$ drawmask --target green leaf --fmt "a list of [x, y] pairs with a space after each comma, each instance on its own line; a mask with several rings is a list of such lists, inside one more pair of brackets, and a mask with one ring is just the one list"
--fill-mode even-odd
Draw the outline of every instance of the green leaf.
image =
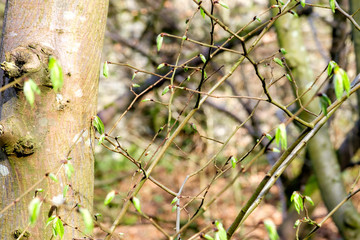
[[320, 106], [325, 116], [327, 116], [328, 111], [327, 110], [328, 106], [332, 105], [331, 104], [331, 101], [326, 94], [322, 93], [320, 96]]
[[133, 84], [132, 85], [133, 88], [137, 88], [141, 86], [140, 85], [135, 83]]
[[46, 223], [46, 227], [57, 217], [54, 215], [52, 216], [50, 216], [47, 221]]
[[187, 38], [187, 36], [185, 35], [183, 35], [182, 40], [186, 40]]
[[286, 74], [286, 78], [291, 82], [292, 80], [291, 76], [288, 74]]
[[160, 69], [166, 65], [163, 63], [162, 63], [158, 65], [157, 69]]
[[344, 83], [342, 74], [340, 73], [340, 69], [339, 67], [335, 67], [334, 72], [334, 79], [333, 79], [335, 94], [337, 99], [341, 99], [342, 96], [344, 91]]
[[56, 176], [52, 173], [48, 173], [50, 174], [47, 176], [51, 177], [49, 178], [56, 182], [58, 182], [58, 180]]
[[206, 234], [203, 236], [201, 237], [207, 240], [213, 240], [215, 239], [210, 236], [211, 235]]
[[103, 65], [103, 75], [106, 79], [108, 77], [109, 67], [108, 68], [108, 63], [106, 60]]
[[176, 211], [177, 207], [175, 204], [174, 206], [173, 206], [171, 211], [174, 212]]
[[268, 139], [268, 140], [272, 140], [272, 136], [268, 133], [265, 135]]
[[299, 219], [297, 220], [296, 221], [294, 225], [294, 228], [297, 228], [301, 222]]
[[300, 0], [300, 3], [302, 7], [306, 7], [304, 6], [306, 5], [305, 0]]
[[171, 203], [171, 205], [177, 202], [178, 200], [178, 198], [176, 197], [174, 197]]
[[280, 48], [280, 52], [284, 55], [288, 53], [287, 52], [284, 48]]
[[205, 19], [206, 15], [202, 7], [200, 7], [200, 12], [201, 16]]
[[346, 71], [341, 68], [339, 70], [339, 74], [340, 74], [342, 79], [343, 85], [348, 97], [349, 97], [350, 89], [350, 81], [348, 76], [346, 72]]
[[335, 0], [329, 0], [329, 4], [331, 9], [334, 14], [335, 12], [335, 8], [336, 8], [335, 4]]
[[36, 222], [40, 213], [40, 209], [42, 202], [40, 199], [41, 198], [35, 197], [30, 203], [28, 208], [29, 210], [30, 221], [30, 225], [34, 226], [34, 225]]
[[90, 233], [91, 233], [94, 227], [93, 219], [89, 211], [90, 210], [88, 210], [84, 208], [80, 208], [79, 211], [83, 218], [83, 220], [85, 227], [85, 233], [89, 234]]
[[232, 156], [230, 160], [232, 167], [233, 168], [237, 167], [236, 166], [237, 161], [236, 157]]
[[276, 226], [273, 221], [269, 220], [265, 220], [264, 223], [266, 229], [269, 236], [270, 240], [279, 240], [280, 238], [277, 232], [276, 227]]
[[186, 80], [186, 81], [190, 81], [190, 76], [188, 76]]
[[67, 193], [69, 188], [69, 186], [70, 185], [66, 184], [63, 189], [63, 198], [66, 198]]
[[104, 125], [102, 121], [98, 116], [94, 116], [93, 119], [93, 125], [100, 134], [103, 134], [104, 132]]
[[142, 213], [141, 208], [140, 200], [136, 197], [132, 197], [132, 202], [136, 210], [140, 213]]
[[291, 197], [291, 202], [293, 202], [295, 208], [298, 213], [299, 214], [301, 213], [299, 212], [303, 210], [303, 202], [302, 197], [300, 193], [296, 191], [294, 191]]
[[288, 11], [296, 17], [299, 17], [296, 11], [290, 10], [292, 11]]
[[287, 149], [287, 138], [286, 127], [284, 123], [281, 123], [276, 130], [275, 139], [277, 145], [282, 147], [280, 148], [284, 150]]
[[101, 134], [99, 138], [98, 145], [101, 145], [105, 139], [105, 134]]
[[227, 240], [227, 236], [226, 231], [223, 226], [221, 222], [215, 221], [215, 225], [217, 229], [216, 233], [215, 234], [215, 239], [223, 240]]
[[63, 84], [63, 74], [62, 69], [60, 65], [56, 59], [54, 57], [50, 56], [49, 58], [49, 62], [48, 66], [50, 73], [50, 77], [53, 87], [54, 91], [57, 92], [62, 88]]
[[217, 2], [223, 7], [227, 9], [229, 9], [229, 6], [225, 3], [221, 1]]
[[113, 190], [109, 192], [106, 197], [104, 201], [104, 205], [108, 205], [114, 198], [116, 194], [117, 193]]
[[170, 89], [169, 86], [167, 86], [163, 89], [162, 94], [163, 95], [165, 95], [169, 90]]
[[262, 22], [261, 21], [260, 17], [256, 16], [255, 18], [258, 22]]
[[32, 108], [35, 100], [35, 93], [39, 95], [41, 92], [39, 88], [35, 82], [31, 79], [27, 79], [29, 80], [25, 81], [23, 89], [26, 100], [29, 102]]
[[151, 101], [151, 99], [144, 99], [140, 102], [144, 102]]
[[53, 234], [56, 238], [56, 236], [60, 236], [60, 239], [62, 239], [64, 235], [64, 227], [62, 222], [60, 218], [56, 217], [53, 221]]
[[132, 76], [131, 82], [132, 81], [133, 81], [137, 74], [137, 72], [134, 72]]
[[163, 35], [161, 34], [159, 34], [156, 39], [157, 49], [157, 51], [160, 51], [163, 41]]
[[274, 57], [273, 60], [273, 61], [282, 67], [284, 67], [283, 63], [282, 62], [279, 58]]
[[205, 70], [203, 70], [204, 72], [204, 79], [207, 79], [207, 74]]
[[202, 54], [199, 55], [201, 59], [203, 62], [204, 64], [206, 61], [206, 57]]
[[338, 64], [334, 61], [330, 61], [328, 65], [327, 70], [328, 76], [331, 76], [333, 74], [334, 68], [338, 66]]
[[65, 167], [64, 165], [65, 173], [70, 180], [71, 178], [71, 177], [74, 172], [74, 168], [71, 162], [72, 161], [68, 161], [65, 165]]
[[272, 148], [272, 151], [277, 153], [282, 152], [277, 148]]
[[314, 206], [314, 202], [313, 201], [309, 196], [305, 196], [305, 200], [309, 202], [310, 204]]

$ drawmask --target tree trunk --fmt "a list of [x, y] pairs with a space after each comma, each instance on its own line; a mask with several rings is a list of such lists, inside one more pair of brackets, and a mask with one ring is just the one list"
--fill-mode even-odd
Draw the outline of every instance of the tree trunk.
[[[313, 165], [315, 175], [316, 175], [323, 201], [330, 211], [341, 201], [348, 196], [341, 178], [341, 173], [337, 158], [332, 145], [329, 140], [330, 138], [326, 124], [313, 138], [307, 145], [307, 151]], [[288, 53], [285, 55], [286, 61], [290, 68], [298, 87], [299, 95], [306, 90], [309, 83], [315, 79], [312, 72], [311, 67], [302, 37], [301, 26], [301, 19], [289, 14], [278, 19], [275, 23], [279, 42], [281, 48], [285, 48]], [[360, 233], [360, 218], [351, 202], [347, 202], [333, 215], [333, 219], [344, 239], [359, 239]], [[312, 112], [319, 113], [320, 111], [319, 103], [315, 100], [306, 108]], [[314, 89], [303, 96], [301, 100], [304, 104], [308, 102], [314, 94]], [[308, 114], [302, 114], [301, 117], [310, 122], [312, 117]]]
[[[96, 112], [100, 59], [102, 49], [108, 3], [108, 0], [54, 0], [46, 1], [24, 0], [8, 0], [6, 4], [1, 51], [1, 59], [7, 61], [3, 66], [6, 74], [2, 73], [2, 86], [16, 80], [15, 87], [2, 92], [1, 99], [0, 143], [3, 150], [0, 157], [0, 238], [4, 240], [16, 239], [21, 233], [25, 232], [23, 239], [51, 239], [51, 226], [44, 228], [49, 213], [60, 217], [65, 226], [64, 240], [83, 237], [84, 226], [81, 215], [77, 211], [80, 206], [87, 209], [92, 213], [93, 197], [93, 169], [94, 165], [93, 148], [94, 133], [91, 129], [91, 118]], [[65, 83], [62, 88], [56, 95], [49, 80], [48, 61], [50, 55], [55, 56], [62, 68]], [[27, 102], [22, 91], [23, 82], [30, 78], [34, 80], [41, 90], [41, 94], [36, 96], [34, 108]], [[28, 205], [35, 195], [41, 199], [42, 203], [40, 215], [35, 226], [29, 226], [29, 214]], [[65, 165], [70, 158], [75, 171], [69, 179], [65, 173]], [[64, 203], [61, 198], [65, 186], [69, 186]], [[48, 177], [48, 173], [57, 174], [58, 183]], [[12, 66], [19, 71], [15, 72], [5, 66]], [[57, 205], [56, 211], [50, 211], [50, 207]], [[36, 192], [40, 187], [44, 192]]]

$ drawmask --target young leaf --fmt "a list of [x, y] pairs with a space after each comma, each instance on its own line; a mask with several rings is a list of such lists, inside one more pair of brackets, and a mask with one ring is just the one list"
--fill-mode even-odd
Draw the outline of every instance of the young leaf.
[[342, 97], [344, 90], [344, 86], [343, 77], [340, 71], [340, 69], [339, 67], [335, 67], [334, 72], [334, 80], [333, 78], [335, 94], [337, 99], [340, 99]]
[[288, 74], [286, 74], [286, 78], [291, 82], [292, 80], [291, 76]]
[[329, 0], [329, 4], [331, 9], [334, 14], [335, 12], [335, 8], [336, 8], [335, 4], [335, 0]]
[[56, 176], [52, 173], [48, 173], [50, 174], [47, 176], [51, 177], [49, 178], [56, 182], [58, 182], [58, 180]]
[[227, 240], [227, 236], [226, 231], [223, 226], [221, 222], [215, 221], [215, 225], [217, 229], [216, 233], [215, 234], [215, 239], [223, 240]]
[[294, 228], [297, 228], [301, 222], [299, 219], [297, 219], [294, 225]]
[[133, 88], [137, 88], [141, 86], [140, 85], [135, 83], [133, 84], [132, 85]]
[[277, 232], [275, 224], [274, 225], [273, 221], [269, 220], [265, 220], [264, 223], [266, 229], [269, 236], [269, 239], [272, 240], [279, 240], [280, 238]]
[[309, 196], [305, 196], [305, 200], [309, 202], [310, 204], [314, 206], [314, 202], [313, 201]]
[[50, 216], [47, 221], [46, 223], [46, 227], [57, 217], [54, 215], [52, 216]]
[[63, 74], [62, 69], [60, 65], [56, 59], [54, 57], [50, 56], [49, 58], [49, 62], [48, 66], [50, 73], [50, 77], [53, 87], [54, 91], [57, 92], [62, 88], [63, 84]]
[[267, 140], [272, 140], [272, 136], [268, 133], [267, 132], [266, 137], [269, 139]]
[[302, 7], [306, 7], [304, 6], [306, 5], [305, 0], [300, 0], [300, 3]]
[[132, 197], [132, 202], [136, 210], [140, 213], [142, 213], [141, 208], [140, 200], [136, 197]]
[[64, 165], [65, 173], [70, 180], [71, 177], [74, 172], [74, 168], [71, 162], [72, 161], [69, 161]]
[[65, 200], [69, 187], [69, 186], [70, 185], [66, 184], [63, 189], [63, 197]]
[[326, 94], [323, 93], [319, 95], [320, 97], [320, 106], [325, 116], [327, 116], [327, 112], [328, 114], [327, 110], [328, 106], [332, 105], [331, 104], [331, 101]]
[[200, 54], [200, 57], [204, 64], [206, 61], [206, 57], [202, 54]]
[[64, 235], [64, 227], [62, 222], [60, 218], [56, 217], [53, 221], [53, 234], [56, 238], [56, 236], [60, 236], [60, 239], [62, 239]]
[[282, 62], [279, 58], [274, 57], [273, 60], [273, 61], [282, 67], [284, 67], [283, 63]]
[[214, 240], [214, 238], [213, 238], [207, 234], [206, 234], [201, 237], [207, 240]]
[[256, 16], [255, 18], [258, 22], [262, 22], [261, 21], [260, 17]]
[[277, 148], [272, 148], [272, 151], [277, 153], [282, 152]]
[[200, 9], [200, 13], [203, 18], [205, 19], [206, 15], [202, 7]]
[[33, 226], [36, 222], [40, 213], [40, 209], [42, 202], [39, 198], [35, 197], [30, 203], [28, 208], [29, 210], [30, 221], [30, 225], [32, 225]]
[[167, 86], [163, 89], [162, 94], [163, 95], [165, 95], [169, 90], [170, 89], [169, 86]]
[[280, 148], [284, 150], [287, 149], [287, 138], [286, 127], [284, 123], [281, 123], [276, 130], [275, 139], [277, 145], [282, 147]]
[[94, 116], [93, 119], [93, 125], [100, 134], [103, 134], [104, 132], [104, 125], [102, 121], [98, 116]]
[[156, 39], [157, 49], [157, 51], [160, 51], [163, 41], [163, 35], [161, 34], [159, 34]]
[[230, 160], [232, 167], [233, 168], [237, 167], [236, 166], [237, 160], [233, 155]]
[[158, 65], [157, 69], [160, 69], [166, 65], [163, 63], [162, 63]]
[[113, 190], [109, 192], [106, 197], [104, 201], [104, 205], [108, 205], [114, 198], [116, 194], [117, 193]]
[[178, 200], [178, 198], [176, 197], [174, 197], [171, 203], [171, 205], [177, 202]]
[[349, 96], [350, 90], [350, 81], [348, 76], [346, 72], [345, 70], [344, 72], [344, 70], [340, 68], [339, 71], [339, 73], [341, 76], [344, 88], [347, 94], [347, 96]]
[[80, 208], [79, 210], [81, 215], [82, 215], [85, 226], [85, 233], [89, 234], [90, 233], [91, 233], [94, 227], [93, 219], [90, 213], [87, 209], [83, 208]]
[[101, 145], [105, 139], [105, 134], [101, 134], [99, 138], [98, 145]]
[[288, 53], [287, 52], [284, 48], [280, 48], [280, 52], [284, 55]]
[[298, 193], [300, 192], [294, 191], [291, 197], [291, 202], [294, 202], [294, 206], [296, 210], [298, 213], [299, 214], [301, 213], [299, 212], [303, 210], [303, 203], [302, 196]]
[[108, 63], [106, 60], [103, 65], [103, 75], [106, 79], [108, 77], [109, 67], [108, 68]]
[[137, 72], [134, 72], [132, 76], [131, 82], [132, 81], [133, 81], [137, 74]]
[[327, 70], [328, 76], [331, 76], [333, 74], [334, 68], [338, 66], [338, 64], [334, 61], [330, 61], [328, 65]]
[[151, 101], [151, 99], [144, 99], [140, 102], [144, 102]]
[[227, 9], [229, 9], [229, 6], [225, 3], [221, 1], [219, 1], [219, 4], [223, 7]]

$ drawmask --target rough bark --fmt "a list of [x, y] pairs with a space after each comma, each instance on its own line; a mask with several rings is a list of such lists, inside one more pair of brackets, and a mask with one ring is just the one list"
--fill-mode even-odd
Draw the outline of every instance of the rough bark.
[[[329, 140], [330, 138], [327, 127], [325, 125], [313, 138], [307, 146], [308, 156], [310, 157], [323, 200], [328, 209], [332, 209], [347, 196], [344, 185], [341, 178], [341, 173], [337, 158], [332, 145]], [[301, 19], [295, 17], [288, 13], [287, 15], [277, 20], [275, 24], [278, 36], [280, 46], [287, 50], [286, 61], [290, 68], [299, 89], [299, 94], [305, 91], [308, 85], [314, 78], [302, 36], [301, 27]], [[333, 219], [344, 239], [359, 239], [360, 233], [360, 218], [351, 202], [348, 202], [333, 215]], [[320, 113], [319, 103], [314, 101], [306, 108], [312, 112]], [[314, 93], [314, 89], [302, 97], [303, 104], [310, 101]], [[311, 121], [312, 116], [308, 114], [303, 114], [300, 116], [308, 121]]]
[[[2, 75], [2, 86], [12, 81], [19, 81], [18, 85], [1, 93], [1, 133], [0, 141], [3, 151], [0, 156], [0, 211], [16, 200], [16, 203], [0, 215], [0, 237], [5, 240], [16, 239], [21, 231], [26, 230], [25, 239], [50, 239], [52, 227], [44, 228], [54, 196], [61, 195], [65, 185], [71, 185], [64, 204], [58, 207], [56, 212], [66, 224], [64, 239], [78, 238], [85, 236], [74, 228], [84, 229], [80, 214], [76, 212], [78, 205], [92, 211], [93, 187], [93, 133], [91, 129], [91, 118], [96, 112], [97, 92], [100, 61], [108, 5], [108, 1], [100, 0], [51, 0], [47, 1], [25, 0], [8, 0], [6, 5], [1, 52], [1, 62], [6, 61], [3, 67], [6, 71]], [[54, 56], [61, 64], [64, 75], [64, 85], [58, 95], [52, 90], [47, 67], [49, 54]], [[37, 194], [43, 201], [40, 217], [34, 227], [27, 228], [29, 220], [28, 205], [39, 187], [45, 191]], [[23, 81], [29, 78], [33, 79], [41, 89], [41, 95], [37, 96], [33, 109], [25, 99], [22, 89]], [[66, 176], [62, 165], [70, 157], [75, 171], [70, 180]], [[43, 176], [51, 172], [55, 174], [59, 170], [58, 184]], [[9, 64], [17, 69], [15, 72], [8, 68]], [[29, 189], [33, 189], [23, 197], [18, 198]], [[35, 187], [34, 184], [43, 178], [42, 182]]]

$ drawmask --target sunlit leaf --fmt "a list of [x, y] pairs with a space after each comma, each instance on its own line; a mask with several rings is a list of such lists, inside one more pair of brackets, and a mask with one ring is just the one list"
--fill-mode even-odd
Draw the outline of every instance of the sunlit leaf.
[[35, 197], [30, 203], [28, 208], [29, 210], [30, 221], [30, 225], [32, 225], [33, 226], [36, 222], [40, 213], [40, 209], [42, 202], [40, 199], [40, 198]]
[[211, 235], [206, 234], [201, 237], [207, 240], [213, 240], [215, 239], [210, 236]]
[[219, 1], [219, 4], [223, 7], [227, 9], [229, 9], [229, 6], [225, 3], [223, 1]]
[[57, 177], [52, 173], [48, 173], [50, 174], [48, 175], [50, 179], [54, 180], [52, 181], [58, 182], [58, 181]]
[[174, 197], [171, 203], [171, 205], [177, 202], [178, 200], [178, 198], [176, 197]]
[[303, 210], [303, 201], [301, 195], [298, 193], [300, 192], [294, 191], [291, 197], [291, 202], [293, 202], [295, 208], [299, 215], [301, 213], [299, 212]]
[[63, 198], [66, 198], [67, 193], [69, 188], [69, 186], [70, 185], [66, 184], [63, 189]]
[[162, 94], [163, 95], [165, 95], [169, 90], [170, 89], [169, 86], [167, 86], [163, 89]]
[[113, 190], [109, 192], [106, 197], [104, 201], [104, 205], [107, 205], [111, 203], [111, 202], [114, 198], [116, 194], [117, 193]]
[[93, 219], [89, 211], [90, 210], [88, 210], [84, 208], [80, 208], [79, 211], [83, 218], [83, 220], [85, 227], [85, 233], [89, 234], [90, 233], [91, 233], [94, 227]]
[[309, 196], [305, 196], [305, 200], [309, 202], [310, 204], [314, 206], [314, 202], [313, 201]]
[[62, 69], [60, 65], [56, 59], [54, 57], [50, 56], [49, 58], [49, 62], [48, 66], [50, 73], [50, 77], [54, 91], [57, 92], [62, 88], [63, 84], [63, 74]]
[[282, 67], [284, 67], [283, 63], [282, 63], [281, 59], [275, 57], [274, 56], [273, 61]]
[[56, 217], [53, 221], [53, 233], [55, 233], [54, 236], [60, 236], [60, 239], [62, 239], [64, 235], [64, 227], [62, 222], [60, 218]]
[[237, 167], [236, 166], [237, 161], [236, 157], [232, 156], [230, 160], [232, 167], [233, 168]]
[[338, 66], [338, 64], [334, 61], [330, 61], [328, 65], [327, 70], [328, 76], [331, 76], [333, 74], [334, 68]]
[[100, 134], [103, 134], [104, 132], [104, 125], [102, 121], [98, 116], [94, 116], [93, 119], [93, 125]]
[[286, 78], [290, 81], [292, 81], [292, 79], [290, 75], [291, 74], [286, 74]]
[[288, 53], [287, 52], [284, 48], [280, 48], [280, 52], [284, 55]]
[[217, 229], [216, 233], [215, 234], [215, 239], [223, 240], [227, 240], [227, 236], [226, 231], [223, 226], [221, 222], [215, 221], [215, 225]]
[[105, 134], [101, 134], [98, 141], [98, 145], [101, 145], [105, 139], [106, 135], [105, 137]]
[[69, 161], [64, 165], [65, 173], [70, 180], [71, 177], [74, 172], [74, 168], [71, 162], [72, 161]]
[[205, 19], [206, 15], [202, 7], [200, 9], [200, 13], [203, 18]]
[[286, 127], [284, 123], [281, 123], [276, 130], [275, 139], [277, 145], [282, 147], [280, 148], [284, 150], [287, 149], [287, 138]]
[[334, 72], [334, 79], [333, 79], [335, 94], [337, 99], [340, 99], [342, 97], [344, 90], [343, 77], [341, 73], [340, 74], [340, 69], [339, 67], [335, 67]]
[[335, 8], [336, 8], [335, 4], [335, 0], [329, 0], [329, 4], [331, 9], [334, 14], [335, 12]]
[[133, 84], [132, 85], [133, 88], [137, 88], [141, 86], [140, 85], [135, 83]]
[[200, 54], [201, 61], [202, 60], [205, 64], [206, 60], [206, 57], [202, 54]]
[[142, 213], [141, 208], [140, 200], [136, 197], [132, 197], [132, 202], [136, 210], [140, 213]]
[[134, 72], [132, 76], [131, 82], [132, 81], [133, 81], [137, 74], [137, 72]]
[[277, 232], [276, 227], [276, 226], [273, 221], [269, 220], [265, 220], [264, 223], [266, 229], [269, 236], [269, 239], [272, 240], [279, 240], [280, 238]]
[[166, 64], [162, 63], [158, 65], [157, 69], [160, 69], [164, 67], [165, 65]]
[[106, 79], [108, 77], [109, 67], [108, 68], [108, 63], [106, 60], [103, 65], [103, 75]]
[[159, 34], [156, 39], [157, 49], [157, 51], [160, 51], [163, 41], [163, 35], [161, 34]]
[[306, 7], [304, 6], [306, 5], [305, 0], [300, 0], [300, 3], [302, 7]]

